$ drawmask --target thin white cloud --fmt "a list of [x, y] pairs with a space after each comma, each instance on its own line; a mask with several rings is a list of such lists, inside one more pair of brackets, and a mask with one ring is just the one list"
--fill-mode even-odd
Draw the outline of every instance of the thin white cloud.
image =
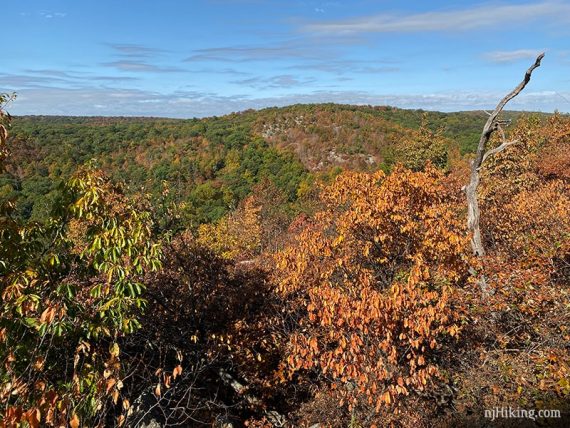
[[500, 51], [488, 52], [483, 56], [490, 61], [500, 63], [512, 62], [520, 60], [535, 59], [543, 50], [523, 49], [518, 50], [506, 51]]
[[401, 69], [396, 61], [392, 60], [370, 60], [366, 61], [362, 60], [340, 59], [326, 60], [306, 61], [303, 63], [290, 66], [287, 68], [295, 70], [315, 70], [340, 75], [348, 73], [353, 74], [379, 74], [399, 72]]
[[148, 63], [143, 61], [131, 60], [121, 60], [103, 63], [101, 64], [104, 66], [114, 68], [121, 71], [136, 72], [164, 73], [177, 72], [183, 72], [184, 70], [180, 68], [176, 67], [164, 67]]
[[280, 88], [282, 89], [303, 86], [314, 82], [317, 80], [313, 78], [302, 78], [291, 75], [278, 75], [267, 78], [263, 77], [255, 77], [244, 79], [231, 81], [230, 83], [242, 86], [246, 86], [258, 89]]
[[37, 13], [42, 17], [46, 19], [61, 18], [65, 18], [67, 15], [67, 13], [61, 12], [41, 11]]
[[564, 23], [570, 23], [570, 4], [561, 2], [541, 1], [543, 2], [512, 4], [494, 4], [490, 3], [469, 8], [403, 15], [378, 14], [357, 19], [314, 22], [302, 26], [301, 30], [312, 33], [341, 34], [399, 32], [403, 33], [420, 32], [464, 31], [474, 30], [491, 27], [508, 25], [547, 19], [551, 22]]
[[279, 45], [269, 46], [235, 46], [208, 48], [195, 50], [193, 55], [183, 61], [188, 62], [213, 61], [234, 62], [263, 61], [287, 58], [310, 58], [319, 53], [304, 44], [294, 43], [284, 43]]
[[138, 44], [131, 44], [111, 43], [106, 44], [119, 54], [123, 56], [132, 57], [146, 57], [155, 56], [166, 52], [165, 50]]
[[[303, 93], [270, 97], [252, 97], [245, 95], [222, 96], [214, 93], [195, 91], [178, 91], [167, 93], [129, 89], [98, 88], [94, 87], [74, 88], [58, 88], [36, 87], [18, 91], [18, 101], [11, 106], [10, 113], [18, 115], [24, 114], [138, 116], [185, 117], [200, 117], [225, 114], [252, 108], [256, 109], [273, 106], [283, 106], [300, 103], [313, 103], [332, 102], [344, 104], [369, 105], [387, 105], [408, 108], [443, 111], [476, 110], [493, 108], [503, 94], [488, 92], [443, 92], [427, 94], [376, 94], [363, 91], [335, 91], [325, 90]], [[533, 111], [570, 111], [570, 92], [541, 91], [523, 93], [509, 104], [510, 109]]]
[[139, 77], [120, 75], [104, 75], [81, 72], [74, 72], [52, 69], [27, 69], [22, 73], [0, 73], [0, 86], [2, 86], [18, 92], [23, 89], [47, 87], [64, 88], [64, 87], [73, 88], [83, 87], [90, 84], [97, 83], [107, 83], [131, 82], [139, 80]]

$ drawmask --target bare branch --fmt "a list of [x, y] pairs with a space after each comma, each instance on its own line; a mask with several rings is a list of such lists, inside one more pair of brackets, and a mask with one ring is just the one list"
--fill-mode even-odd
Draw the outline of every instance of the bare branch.
[[484, 163], [486, 159], [490, 156], [500, 152], [502, 151], [509, 146], [515, 144], [519, 142], [518, 140], [513, 140], [515, 141], [504, 142], [499, 146], [493, 149], [487, 151], [484, 155], [482, 161], [482, 163]]
[[508, 94], [501, 100], [495, 109], [491, 114], [484, 129], [485, 134], [485, 130], [489, 133], [489, 137], [492, 132], [494, 126], [492, 126], [500, 112], [501, 112], [507, 103], [518, 95], [526, 86], [530, 80], [533, 71], [540, 66], [545, 54], [541, 53], [536, 59], [534, 64], [527, 70], [522, 81]]
[[[465, 189], [468, 206], [468, 227], [472, 234], [471, 244], [472, 244], [473, 253], [478, 256], [483, 256], [485, 252], [481, 237], [480, 224], [480, 212], [477, 197], [477, 190], [480, 180], [480, 176], [479, 172], [483, 163], [489, 156], [499, 152], [516, 142], [507, 142], [504, 132], [501, 127], [501, 121], [497, 118], [507, 103], [518, 95], [526, 86], [530, 80], [533, 71], [541, 65], [545, 53], [541, 53], [536, 59], [534, 63], [526, 72], [521, 82], [499, 102], [494, 111], [490, 114], [481, 134], [475, 158], [471, 166], [471, 175], [470, 182]], [[487, 151], [486, 147], [492, 134], [498, 130], [501, 132], [503, 143], [495, 149]]]

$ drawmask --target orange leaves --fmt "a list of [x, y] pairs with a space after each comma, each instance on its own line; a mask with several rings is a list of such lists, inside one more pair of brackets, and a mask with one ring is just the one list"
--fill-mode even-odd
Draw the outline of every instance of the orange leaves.
[[106, 392], [109, 393], [113, 388], [116, 384], [117, 382], [115, 378], [111, 378], [107, 380], [106, 385]]
[[73, 428], [79, 428], [80, 426], [80, 420], [77, 414], [75, 413], [74, 412], [69, 422], [70, 427]]
[[44, 368], [45, 362], [45, 358], [42, 356], [39, 357], [35, 359], [33, 366], [36, 371], [42, 371]]
[[50, 323], [55, 319], [56, 311], [55, 307], [51, 306], [51, 307], [46, 308], [42, 313], [40, 317], [40, 322], [43, 323]]
[[[465, 239], [463, 228], [446, 202], [441, 173], [428, 166], [424, 172], [412, 172], [398, 167], [389, 177], [380, 172], [374, 174], [342, 173], [322, 194], [325, 210], [315, 215], [315, 222], [299, 232], [295, 243], [277, 255], [278, 269], [276, 277], [282, 294], [294, 308], [298, 305], [306, 315], [299, 320], [299, 333], [293, 335], [287, 364], [292, 371], [317, 367], [337, 381], [354, 386], [348, 389], [352, 404], [357, 400], [371, 400], [382, 406], [393, 405], [399, 396], [406, 396], [412, 388], [424, 388], [430, 376], [437, 376], [437, 371], [425, 370], [428, 354], [437, 349], [438, 338], [445, 333], [456, 317], [449, 307], [454, 285], [467, 274], [462, 252]], [[378, 398], [377, 390], [385, 390]]]
[[9, 406], [6, 410], [4, 415], [4, 419], [2, 421], [2, 427], [16, 426], [18, 422], [22, 421], [23, 411], [21, 406]]
[[457, 335], [459, 331], [459, 327], [455, 325], [451, 325], [448, 330], [450, 335], [453, 337]]
[[309, 341], [309, 347], [311, 351], [316, 352], [318, 351], [318, 342], [316, 338], [314, 337], [312, 337]]
[[41, 420], [41, 414], [40, 409], [36, 408], [32, 408], [22, 414], [21, 421], [26, 421], [28, 424], [30, 428], [39, 428]]
[[179, 365], [178, 365], [174, 368], [172, 376], [174, 380], [180, 375], [182, 374], [182, 367]]

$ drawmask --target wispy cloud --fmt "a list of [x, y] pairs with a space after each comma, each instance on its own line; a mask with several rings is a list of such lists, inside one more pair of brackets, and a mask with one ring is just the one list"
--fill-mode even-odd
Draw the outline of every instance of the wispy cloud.
[[64, 77], [59, 77], [51, 75], [23, 74], [7, 73], [0, 73], [0, 85], [13, 89], [17, 89], [25, 87], [32, 87], [56, 85], [65, 85], [73, 82], [69, 79]]
[[[252, 108], [256, 109], [273, 106], [284, 106], [299, 103], [309, 103], [332, 102], [346, 104], [369, 105], [390, 105], [405, 108], [420, 108], [428, 110], [451, 111], [492, 108], [503, 94], [488, 92], [443, 92], [427, 94], [376, 94], [364, 91], [340, 91], [322, 90], [271, 97], [253, 97], [245, 95], [221, 95], [211, 92], [189, 91], [178, 91], [166, 93], [133, 89], [114, 89], [98, 87], [68, 88], [43, 88], [39, 87], [20, 90], [18, 101], [12, 106], [11, 113], [16, 114], [94, 115], [120, 115], [176, 117], [199, 117], [223, 114]], [[561, 111], [570, 111], [570, 92], [539, 91], [523, 93], [509, 105], [512, 109], [552, 111], [557, 108]]]
[[41, 11], [37, 13], [42, 17], [46, 19], [61, 18], [65, 18], [67, 15], [67, 13], [61, 12]]
[[134, 57], [148, 57], [158, 55], [166, 52], [166, 50], [137, 44], [106, 43], [106, 44], [114, 50], [119, 54], [123, 56]]
[[92, 76], [88, 78], [89, 80], [107, 82], [125, 82], [141, 80], [139, 78], [130, 76]]
[[262, 89], [279, 88], [283, 89], [296, 87], [298, 86], [307, 85], [316, 81], [314, 78], [302, 78], [291, 75], [276, 75], [278, 76], [266, 77], [256, 77], [245, 79], [232, 81], [231, 83], [243, 86], [246, 86], [258, 89]]
[[20, 73], [0, 73], [0, 85], [17, 91], [27, 88], [66, 87], [72, 88], [83, 87], [86, 85], [95, 84], [130, 82], [139, 80], [139, 78], [130, 76], [99, 75], [86, 72], [73, 72], [51, 69], [27, 69]]
[[190, 73], [208, 75], [211, 74], [217, 74], [228, 75], [237, 77], [238, 76], [244, 76], [251, 75], [251, 73], [234, 69], [235, 68], [203, 68], [199, 69], [186, 70]]
[[506, 51], [499, 51], [489, 52], [484, 55], [486, 59], [493, 62], [502, 63], [512, 62], [520, 60], [533, 59], [537, 57], [543, 50], [523, 49], [518, 50]]
[[564, 23], [570, 22], [570, 3], [543, 1], [534, 3], [508, 4], [494, 4], [490, 3], [470, 8], [411, 14], [403, 15], [379, 14], [356, 19], [314, 22], [300, 26], [302, 31], [313, 33], [337, 34], [376, 33], [401, 32], [401, 33], [422, 32], [460, 31], [475, 30], [490, 27], [507, 25], [547, 19], [551, 22]]
[[28, 73], [35, 75], [48, 76], [61, 78], [72, 79], [80, 77], [67, 71], [54, 69], [27, 69], [23, 72]]
[[397, 62], [386, 60], [369, 61], [346, 59], [335, 59], [333, 60], [326, 60], [308, 61], [302, 64], [297, 64], [289, 67], [290, 69], [305, 70], [313, 70], [340, 75], [349, 74], [381, 74], [402, 71]]
[[161, 66], [149, 63], [144, 61], [132, 60], [118, 60], [114, 61], [102, 63], [103, 66], [114, 68], [118, 70], [123, 71], [142, 73], [163, 73], [182, 72], [186, 70], [177, 67], [165, 66]]
[[193, 55], [183, 61], [188, 62], [215, 61], [230, 62], [240, 62], [259, 61], [290, 58], [312, 58], [324, 55], [324, 50], [313, 49], [305, 43], [286, 43], [288, 42], [269, 46], [270, 45], [248, 46], [235, 46], [208, 48], [195, 50]]

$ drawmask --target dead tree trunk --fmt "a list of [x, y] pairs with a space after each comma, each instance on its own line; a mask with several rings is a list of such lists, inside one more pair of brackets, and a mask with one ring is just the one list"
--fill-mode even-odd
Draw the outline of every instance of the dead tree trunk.
[[[533, 71], [540, 65], [545, 53], [541, 53], [536, 59], [534, 63], [526, 72], [523, 81], [514, 89], [501, 100], [495, 109], [490, 115], [483, 129], [478, 145], [475, 158], [472, 163], [471, 168], [470, 182], [465, 189], [467, 199], [468, 211], [468, 216], [467, 220], [468, 228], [471, 233], [471, 244], [473, 252], [475, 256], [485, 256], [485, 251], [482, 240], [480, 226], [480, 212], [477, 197], [477, 192], [480, 179], [480, 169], [484, 161], [490, 156], [503, 150], [510, 145], [515, 144], [516, 141], [507, 142], [498, 117], [501, 112], [507, 103], [519, 94], [526, 86], [530, 80]], [[501, 145], [494, 149], [487, 151], [487, 144], [494, 131], [500, 131], [502, 136], [503, 141]]]

